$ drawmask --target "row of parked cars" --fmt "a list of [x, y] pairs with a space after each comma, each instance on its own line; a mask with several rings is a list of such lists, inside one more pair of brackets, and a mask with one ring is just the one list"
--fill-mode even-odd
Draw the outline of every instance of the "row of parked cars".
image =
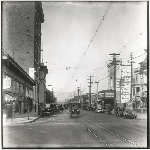
[[[116, 109], [115, 111], [116, 117], [124, 117], [124, 119], [129, 118], [137, 119], [135, 118], [137, 118], [137, 114], [135, 110], [135, 103], [133, 102], [127, 102], [125, 103], [117, 103]], [[93, 108], [95, 107], [88, 108], [90, 107], [86, 106], [82, 107], [82, 109], [86, 110], [90, 110], [100, 113], [112, 114], [111, 113], [114, 108], [113, 109], [112, 105], [108, 104], [105, 104], [105, 108], [104, 105], [100, 104], [97, 104], [97, 107]]]
[[56, 112], [63, 112], [63, 108], [64, 109], [62, 104], [56, 104], [52, 103], [50, 104], [46, 104], [45, 107], [43, 107], [40, 111], [40, 115], [42, 116], [54, 114]]

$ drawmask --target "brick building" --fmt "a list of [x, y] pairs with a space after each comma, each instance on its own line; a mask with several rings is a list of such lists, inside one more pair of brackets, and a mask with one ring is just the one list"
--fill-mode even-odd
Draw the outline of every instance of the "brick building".
[[[35, 98], [36, 102], [38, 102], [39, 84], [39, 72], [41, 57], [41, 25], [44, 21], [44, 16], [42, 7], [42, 3], [39, 1], [5, 1], [3, 2], [2, 3], [2, 50], [11, 56], [23, 69], [26, 73], [30, 75], [30, 73], [31, 73], [36, 84], [35, 89]], [[32, 72], [29, 71], [32, 70]]]

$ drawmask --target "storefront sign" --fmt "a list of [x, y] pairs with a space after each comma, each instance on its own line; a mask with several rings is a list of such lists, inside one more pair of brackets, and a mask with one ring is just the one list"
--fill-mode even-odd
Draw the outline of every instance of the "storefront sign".
[[34, 79], [34, 75], [35, 71], [34, 68], [29, 68], [29, 76], [33, 79]]
[[110, 92], [105, 92], [105, 97], [114, 97], [114, 93]]
[[99, 93], [99, 98], [104, 97], [104, 93]]
[[33, 98], [33, 91], [29, 90], [29, 97], [32, 98]]
[[11, 78], [7, 76], [3, 79], [3, 89], [7, 89], [11, 88]]
[[130, 90], [131, 86], [130, 88], [131, 84], [131, 66], [122, 66], [121, 77], [122, 77], [121, 82], [121, 86], [120, 84], [121, 88], [120, 91], [121, 89], [121, 103], [129, 102], [130, 100]]

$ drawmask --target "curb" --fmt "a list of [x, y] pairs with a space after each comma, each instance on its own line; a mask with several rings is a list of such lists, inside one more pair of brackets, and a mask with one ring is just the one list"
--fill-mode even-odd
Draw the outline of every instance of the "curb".
[[41, 117], [41, 115], [35, 119], [32, 120], [28, 122], [25, 122], [25, 125], [27, 123], [31, 123], [36, 121], [37, 120]]

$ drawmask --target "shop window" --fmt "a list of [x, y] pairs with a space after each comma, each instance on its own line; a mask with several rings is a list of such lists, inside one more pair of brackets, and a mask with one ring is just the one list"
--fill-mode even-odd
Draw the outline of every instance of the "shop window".
[[18, 89], [20, 89], [19, 84], [16, 80], [16, 93], [19, 93], [20, 90]]
[[20, 85], [20, 94], [23, 94], [24, 92], [24, 87], [21, 83]]
[[13, 80], [13, 92], [16, 92], [16, 82], [17, 81]]
[[138, 92], [140, 92], [140, 87], [137, 87], [136, 90]]

